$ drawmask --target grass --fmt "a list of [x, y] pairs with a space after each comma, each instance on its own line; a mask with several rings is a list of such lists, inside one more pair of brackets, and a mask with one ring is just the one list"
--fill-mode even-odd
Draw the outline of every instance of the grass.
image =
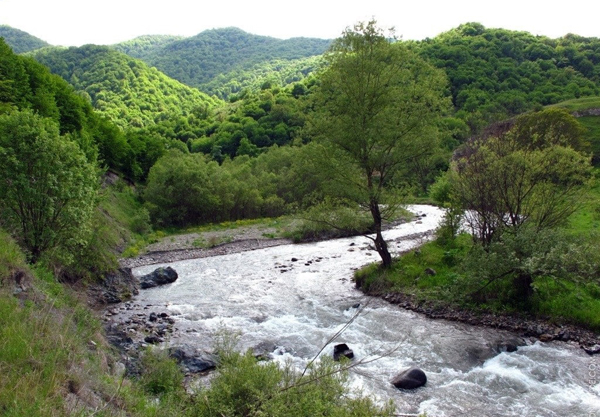
[[590, 97], [586, 97], [564, 101], [550, 106], [551, 107], [561, 107], [565, 108], [570, 111], [579, 111], [586, 110], [592, 108], [600, 108], [600, 96], [592, 96]]

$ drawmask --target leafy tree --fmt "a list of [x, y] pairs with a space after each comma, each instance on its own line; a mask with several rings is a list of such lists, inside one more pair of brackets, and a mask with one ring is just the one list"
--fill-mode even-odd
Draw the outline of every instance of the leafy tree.
[[47, 251], [60, 247], [68, 249], [85, 242], [89, 224], [95, 206], [98, 187], [97, 173], [94, 163], [88, 161], [84, 153], [77, 144], [66, 136], [60, 136], [57, 124], [51, 120], [34, 114], [26, 110], [0, 116], [0, 209], [3, 227], [12, 232], [29, 253], [31, 259], [34, 263]]
[[525, 226], [531, 226], [538, 230], [554, 228], [562, 223], [577, 207], [577, 202], [583, 186], [590, 177], [591, 169], [589, 157], [578, 152], [569, 147], [554, 145], [538, 148], [528, 148], [521, 145], [516, 134], [512, 131], [501, 137], [474, 140], [461, 150], [461, 155], [453, 163], [451, 175], [454, 195], [459, 206], [467, 211], [466, 219], [476, 239], [485, 246], [489, 246], [492, 242], [499, 240], [504, 233], [516, 233]]
[[445, 79], [442, 73], [406, 49], [402, 43], [389, 41], [389, 37], [371, 21], [346, 29], [341, 38], [336, 40], [326, 58], [329, 65], [321, 76], [321, 85], [315, 96], [315, 107], [320, 113], [315, 120], [315, 132], [325, 142], [330, 144], [336, 156], [339, 176], [346, 198], [356, 202], [370, 212], [373, 220], [375, 236], [374, 243], [385, 267], [391, 266], [391, 256], [382, 235], [382, 221], [395, 207], [392, 200], [385, 201], [385, 191], [399, 186], [403, 179], [399, 174], [408, 161], [427, 157], [436, 147], [436, 120], [444, 108], [443, 90], [445, 86]]

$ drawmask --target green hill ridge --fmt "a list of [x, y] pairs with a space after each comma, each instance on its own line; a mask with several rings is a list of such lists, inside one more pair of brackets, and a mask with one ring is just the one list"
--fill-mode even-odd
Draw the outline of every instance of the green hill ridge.
[[12, 48], [14, 52], [18, 54], [31, 51], [49, 46], [51, 45], [45, 41], [18, 29], [5, 25], [0, 25], [0, 37], [4, 39], [7, 44]]
[[105, 46], [86, 45], [79, 48], [46, 48], [33, 55], [38, 61], [69, 82], [78, 90], [88, 95], [95, 109], [121, 127], [143, 127], [155, 124], [170, 115], [187, 116], [195, 112], [203, 112], [207, 109], [218, 104], [218, 100], [174, 80], [139, 60]]

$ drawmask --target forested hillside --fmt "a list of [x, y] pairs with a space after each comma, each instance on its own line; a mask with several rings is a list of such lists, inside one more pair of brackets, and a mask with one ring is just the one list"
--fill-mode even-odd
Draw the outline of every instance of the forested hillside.
[[51, 69], [51, 71], [68, 81], [79, 91], [85, 92], [96, 109], [121, 127], [145, 127], [156, 123], [163, 119], [175, 116], [188, 116], [192, 114], [205, 112], [218, 101], [198, 91], [169, 78], [157, 70], [138, 60], [104, 46], [87, 45], [79, 48], [74, 47], [65, 49], [57, 48], [45, 49], [34, 54], [37, 60]]
[[467, 23], [431, 39], [411, 43], [412, 47], [423, 57], [445, 71], [451, 84], [450, 91], [457, 115], [468, 123], [472, 131], [476, 132], [491, 122], [504, 119], [541, 106], [581, 97], [600, 94], [600, 39], [568, 35], [562, 38], [555, 39], [502, 29], [489, 29], [477, 23]]
[[13, 50], [17, 54], [31, 51], [48, 46], [50, 46], [48, 43], [26, 32], [11, 27], [6, 25], [0, 25], [0, 38], [4, 38], [5, 41]]
[[[205, 31], [193, 37], [178, 40], [161, 45], [158, 42], [152, 51], [144, 51], [142, 58], [150, 65], [154, 66], [171, 77], [193, 87], [197, 87], [206, 92], [218, 94], [224, 97], [228, 92], [221, 92], [213, 86], [208, 86], [217, 76], [237, 71], [247, 71], [258, 64], [262, 65], [266, 63], [273, 68], [275, 61], [292, 61], [304, 58], [320, 55], [328, 48], [331, 41], [311, 38], [295, 38], [284, 40], [262, 36], [252, 35], [236, 28], [224, 28]], [[127, 47], [127, 43], [114, 46], [123, 50]], [[232, 76], [226, 76], [228, 81]]]
[[138, 59], [145, 60], [154, 55], [156, 51], [175, 41], [181, 40], [185, 37], [169, 35], [145, 35], [143, 36], [137, 37], [131, 40], [112, 45], [109, 45], [113, 48], [130, 56]]

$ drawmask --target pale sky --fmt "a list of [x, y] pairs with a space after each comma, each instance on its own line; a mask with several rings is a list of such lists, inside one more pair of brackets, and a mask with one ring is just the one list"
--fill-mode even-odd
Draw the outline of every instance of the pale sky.
[[90, 43], [99, 44], [111, 44], [150, 34], [162, 34], [192, 36], [208, 29], [227, 27], [237, 27], [249, 33], [285, 39], [292, 37], [313, 37], [331, 39], [338, 37], [345, 28], [359, 21], [369, 20], [374, 17], [383, 28], [395, 27], [397, 35], [406, 40], [432, 37], [466, 22], [478, 22], [489, 28], [501, 28], [526, 31], [536, 35], [543, 35], [555, 38], [571, 33], [589, 37], [600, 37], [600, 0], [582, 0], [571, 2], [544, 0], [507, 0], [501, 1], [475, 0], [302, 0], [291, 2], [280, 0], [110, 0], [96, 1], [74, 0], [0, 0], [0, 23], [25, 31], [54, 45], [77, 46]]

